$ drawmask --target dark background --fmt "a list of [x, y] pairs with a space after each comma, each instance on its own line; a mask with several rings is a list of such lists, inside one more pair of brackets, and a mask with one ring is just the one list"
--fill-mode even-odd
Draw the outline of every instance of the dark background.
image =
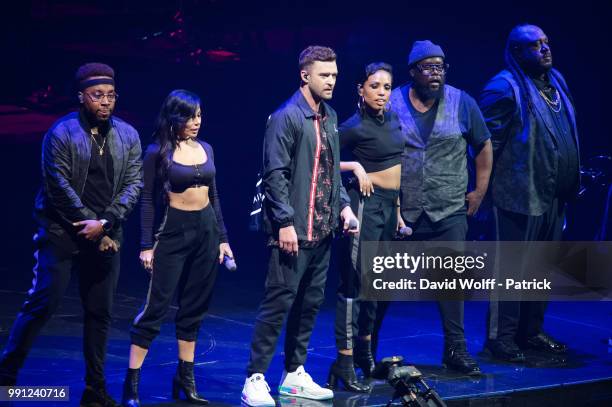
[[[356, 101], [355, 83], [366, 63], [382, 60], [394, 65], [396, 86], [407, 80], [406, 57], [414, 40], [429, 39], [442, 45], [451, 66], [447, 81], [476, 97], [490, 77], [503, 68], [503, 50], [507, 34], [515, 24], [527, 22], [539, 25], [549, 35], [555, 67], [564, 73], [576, 103], [583, 158], [612, 151], [608, 126], [610, 106], [608, 57], [610, 33], [609, 7], [584, 1], [565, 4], [559, 1], [527, 2], [409, 2], [273, 1], [269, 2], [211, 1], [74, 1], [27, 1], [2, 10], [2, 90], [0, 96], [0, 169], [2, 188], [0, 211], [0, 288], [27, 290], [33, 265], [31, 237], [35, 228], [30, 213], [40, 178], [40, 144], [43, 134], [55, 119], [77, 106], [73, 78], [79, 64], [98, 60], [115, 67], [119, 98], [115, 114], [136, 126], [144, 146], [149, 142], [153, 123], [163, 99], [172, 89], [183, 88], [199, 93], [203, 102], [203, 126], [200, 136], [215, 147], [217, 177], [225, 218], [240, 269], [236, 274], [223, 273], [220, 281], [249, 287], [245, 280], [251, 280], [260, 289], [265, 271], [265, 254], [262, 238], [246, 230], [256, 175], [260, 165], [263, 130], [267, 116], [298, 88], [297, 55], [307, 44], [331, 45], [338, 54], [339, 77], [332, 103], [341, 122], [352, 114]], [[119, 291], [137, 295], [145, 289], [146, 280], [138, 265], [138, 218], [136, 210], [127, 224], [123, 252], [123, 268]], [[586, 220], [594, 215], [582, 213]]]

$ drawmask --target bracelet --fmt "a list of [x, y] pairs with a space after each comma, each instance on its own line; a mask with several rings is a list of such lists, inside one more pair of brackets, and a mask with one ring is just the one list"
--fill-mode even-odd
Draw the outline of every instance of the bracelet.
[[102, 226], [104, 231], [108, 232], [110, 229], [110, 225], [108, 220], [106, 219], [98, 219], [99, 222]]

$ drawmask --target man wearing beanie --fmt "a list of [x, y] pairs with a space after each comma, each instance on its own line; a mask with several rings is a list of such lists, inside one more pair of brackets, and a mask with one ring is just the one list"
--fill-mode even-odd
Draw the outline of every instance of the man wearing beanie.
[[118, 404], [106, 393], [104, 365], [113, 297], [119, 274], [119, 250], [122, 233], [121, 225], [137, 201], [142, 186], [141, 169], [141, 147], [138, 133], [132, 126], [112, 115], [117, 96], [115, 89], [113, 69], [106, 64], [90, 63], [80, 67], [76, 75], [80, 110], [69, 114], [58, 120], [44, 136], [42, 148], [42, 185], [35, 201], [35, 217], [39, 226], [34, 238], [36, 249], [33, 285], [13, 325], [8, 342], [0, 360], [0, 385], [16, 385], [18, 372], [25, 360], [37, 335], [59, 306], [67, 288], [73, 267], [78, 275], [79, 290], [84, 311], [83, 347], [86, 373], [85, 377], [86, 387], [80, 405], [113, 406]]
[[[492, 151], [489, 132], [475, 100], [465, 92], [445, 84], [445, 78], [448, 66], [445, 62], [445, 55], [441, 47], [429, 41], [416, 41], [410, 53], [408, 63], [411, 82], [392, 91], [390, 108], [398, 114], [406, 142], [402, 159], [400, 226], [404, 223], [414, 229], [410, 240], [427, 241], [463, 241], [467, 232], [467, 218], [477, 211], [487, 190], [492, 164]], [[464, 334], [464, 309], [462, 301], [439, 301], [444, 337], [443, 363], [449, 368], [471, 375], [480, 375], [480, 368], [468, 352]], [[475, 156], [476, 172], [476, 189], [468, 193], [467, 147], [472, 149]]]

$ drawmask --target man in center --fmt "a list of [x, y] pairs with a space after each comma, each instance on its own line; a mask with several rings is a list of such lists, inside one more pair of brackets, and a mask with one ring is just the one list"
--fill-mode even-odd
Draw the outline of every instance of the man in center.
[[[341, 183], [339, 143], [336, 112], [325, 102], [332, 98], [338, 72], [335, 52], [328, 47], [310, 46], [300, 53], [299, 64], [301, 85], [298, 91], [269, 117], [264, 140], [263, 186], [264, 190], [264, 217], [270, 255], [264, 298], [259, 308], [254, 330], [246, 379], [242, 392], [242, 401], [249, 406], [275, 406], [264, 376], [274, 355], [283, 324], [287, 320], [284, 351], [285, 355], [285, 368], [279, 386], [279, 394], [320, 400], [333, 398], [333, 392], [316, 384], [304, 368], [307, 352], [307, 347], [320, 306], [324, 299], [324, 290], [329, 263], [332, 235], [341, 217], [345, 231], [349, 231], [349, 224], [359, 225], [350, 207], [350, 199]], [[357, 233], [358, 227], [353, 227], [349, 233]]]

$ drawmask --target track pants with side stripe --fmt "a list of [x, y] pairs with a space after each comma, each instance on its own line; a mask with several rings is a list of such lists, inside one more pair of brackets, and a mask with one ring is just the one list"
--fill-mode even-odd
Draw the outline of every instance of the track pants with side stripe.
[[119, 253], [102, 253], [97, 250], [97, 244], [77, 239], [70, 232], [56, 226], [52, 230], [40, 227], [35, 239], [37, 250], [35, 254], [36, 261], [32, 286], [22, 307], [14, 322], [4, 351], [0, 359], [0, 375], [15, 379], [41, 330], [58, 309], [68, 288], [73, 269], [78, 278], [79, 293], [83, 310], [83, 351], [85, 363], [85, 380], [87, 384], [99, 387], [105, 383], [104, 370], [107, 342], [111, 321], [111, 314], [115, 290], [119, 276], [120, 260]]
[[357, 215], [360, 222], [360, 232], [358, 236], [345, 239], [341, 243], [342, 249], [339, 263], [340, 267], [340, 281], [337, 296], [335, 332], [337, 349], [352, 349], [354, 338], [372, 334], [376, 313], [377, 302], [360, 300], [361, 274], [361, 242], [378, 242], [382, 245], [392, 240], [395, 236], [397, 224], [397, 206], [398, 191], [375, 187], [372, 195], [368, 197], [362, 197], [358, 189], [350, 189], [348, 192], [351, 199], [351, 207]]

